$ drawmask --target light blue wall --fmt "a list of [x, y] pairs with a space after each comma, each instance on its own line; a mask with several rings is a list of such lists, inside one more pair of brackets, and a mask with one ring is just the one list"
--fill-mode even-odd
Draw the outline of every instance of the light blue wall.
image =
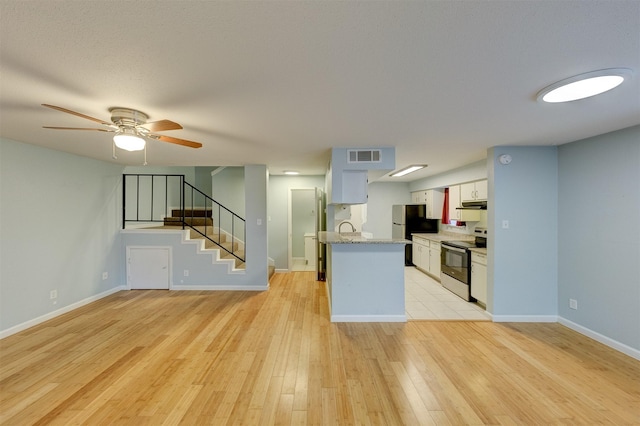
[[[640, 126], [631, 128], [560, 146], [559, 151], [559, 313], [561, 317], [640, 351]], [[577, 300], [578, 310], [569, 309], [569, 298]]]
[[[505, 146], [492, 148], [488, 152], [489, 189], [488, 210], [488, 244], [488, 292], [490, 296], [486, 307], [497, 320], [509, 320], [509, 316], [529, 317], [533, 320], [554, 320], [557, 313], [557, 217], [558, 197], [557, 192], [558, 176], [557, 147], [523, 147]], [[514, 160], [508, 165], [501, 165], [495, 159], [502, 154], [510, 154]], [[502, 229], [503, 220], [509, 220], [509, 229]]]
[[210, 197], [212, 196], [212, 179], [211, 172], [217, 169], [217, 166], [207, 167], [197, 166], [199, 167], [195, 167], [195, 181], [194, 185], [201, 191]]
[[[121, 224], [122, 166], [90, 159], [0, 138], [0, 263], [0, 332], [22, 324], [123, 285], [122, 259], [120, 255], [119, 233]], [[49, 297], [51, 290], [58, 290], [57, 304], [53, 304]], [[102, 272], [108, 272], [108, 279], [102, 280]]]
[[220, 172], [210, 176], [211, 182], [211, 195], [214, 200], [243, 217], [244, 217], [246, 208], [245, 203], [245, 167], [226, 167]]
[[363, 226], [363, 231], [372, 233], [374, 237], [383, 239], [392, 238], [392, 206], [395, 204], [406, 204], [410, 202], [409, 184], [405, 182], [401, 183], [381, 182], [373, 182], [368, 185], [368, 190], [367, 217], [367, 221]]
[[195, 176], [195, 167], [177, 166], [150, 166], [126, 166], [124, 169], [124, 173], [131, 174], [166, 174], [185, 175], [185, 179], [189, 184], [194, 184], [196, 179]]
[[269, 235], [269, 255], [275, 262], [276, 269], [288, 269], [288, 198], [290, 189], [310, 189], [318, 187], [323, 189], [325, 184], [325, 178], [323, 175], [311, 176], [284, 176], [278, 175], [269, 177], [268, 199]]

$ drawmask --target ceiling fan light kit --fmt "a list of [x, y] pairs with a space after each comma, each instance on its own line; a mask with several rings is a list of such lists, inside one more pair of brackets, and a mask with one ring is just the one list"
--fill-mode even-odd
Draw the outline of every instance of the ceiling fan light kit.
[[[48, 104], [41, 105], [59, 111], [74, 115], [98, 123], [108, 128], [87, 128], [42, 126], [45, 128], [61, 130], [83, 130], [115, 133], [113, 140], [114, 145], [121, 149], [129, 151], [136, 151], [145, 150], [145, 165], [146, 163], [146, 137], [158, 140], [192, 148], [198, 148], [203, 147], [201, 143], [154, 133], [154, 132], [183, 129], [181, 125], [169, 120], [161, 120], [152, 122], [148, 122], [149, 116], [141, 111], [128, 108], [115, 107], [109, 109], [111, 116], [111, 123], [74, 111], [61, 107]], [[113, 157], [115, 158], [115, 147]]]
[[129, 151], [138, 151], [144, 149], [146, 144], [145, 140], [136, 133], [135, 129], [128, 129], [126, 128], [121, 131], [117, 132], [113, 139], [115, 144], [118, 148], [123, 149]]

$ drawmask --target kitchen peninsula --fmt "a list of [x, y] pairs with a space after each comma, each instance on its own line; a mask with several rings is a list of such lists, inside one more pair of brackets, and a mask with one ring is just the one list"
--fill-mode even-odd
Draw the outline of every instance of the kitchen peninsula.
[[332, 322], [406, 322], [405, 301], [404, 268], [405, 245], [412, 242], [404, 239], [382, 239], [368, 238], [358, 233], [319, 232], [318, 238], [321, 243], [327, 244], [327, 291]]

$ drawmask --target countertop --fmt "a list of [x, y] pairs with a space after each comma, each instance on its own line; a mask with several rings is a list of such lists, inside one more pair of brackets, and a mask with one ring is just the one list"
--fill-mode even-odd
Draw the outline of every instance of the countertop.
[[487, 253], [487, 248], [472, 248], [468, 249], [472, 252], [475, 252], [479, 254], [483, 254], [486, 255]]
[[320, 231], [318, 234], [318, 241], [327, 244], [411, 244], [411, 241], [403, 239], [378, 239], [371, 237], [363, 236], [362, 233], [356, 232], [345, 232], [341, 234], [337, 232], [325, 231]]
[[438, 242], [447, 241], [475, 241], [475, 237], [473, 235], [453, 233], [415, 233], [411, 235], [432, 241]]
[[[442, 233], [432, 234], [426, 233], [415, 233], [411, 235], [432, 241], [438, 242], [451, 241], [467, 241], [471, 242], [475, 241], [475, 237], [472, 235], [453, 233]], [[477, 253], [487, 255], [487, 248], [470, 248], [469, 250]]]

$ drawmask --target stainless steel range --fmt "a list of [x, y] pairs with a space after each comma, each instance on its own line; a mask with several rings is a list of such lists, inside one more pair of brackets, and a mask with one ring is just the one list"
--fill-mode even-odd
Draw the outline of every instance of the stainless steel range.
[[441, 284], [446, 288], [467, 301], [473, 301], [475, 300], [471, 295], [470, 287], [471, 283], [471, 261], [470, 248], [479, 247], [486, 247], [486, 236], [487, 232], [485, 228], [478, 228], [473, 232], [476, 236], [474, 241], [443, 241], [441, 245]]

